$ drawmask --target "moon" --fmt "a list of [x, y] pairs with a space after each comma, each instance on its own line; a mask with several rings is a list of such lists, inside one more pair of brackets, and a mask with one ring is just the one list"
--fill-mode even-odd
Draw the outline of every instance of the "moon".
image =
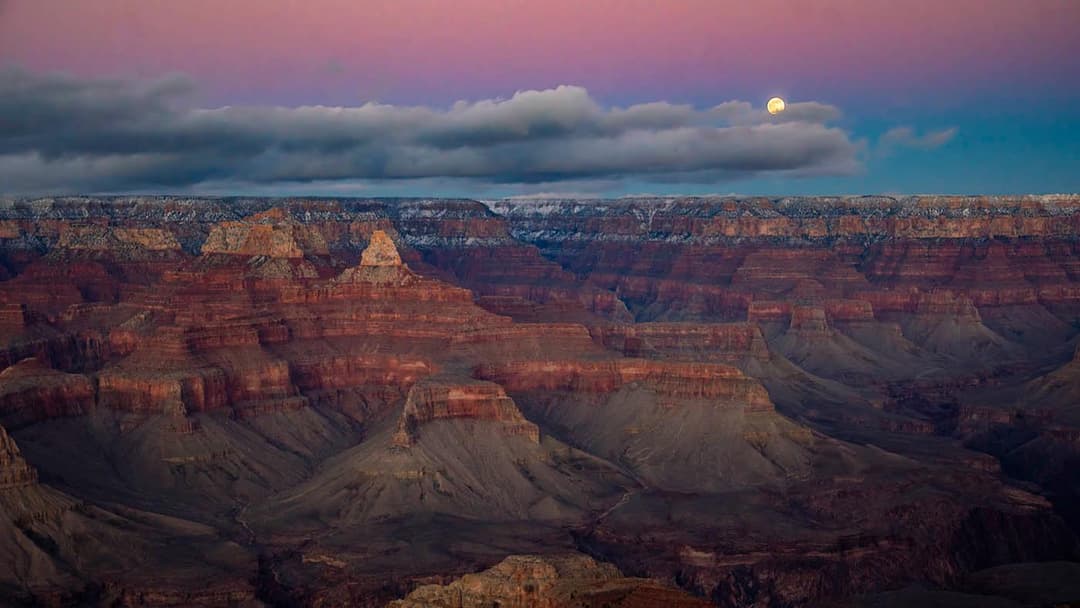
[[767, 103], [767, 109], [770, 114], [775, 115], [780, 113], [784, 111], [786, 106], [785, 102], [782, 98], [774, 97], [769, 99]]

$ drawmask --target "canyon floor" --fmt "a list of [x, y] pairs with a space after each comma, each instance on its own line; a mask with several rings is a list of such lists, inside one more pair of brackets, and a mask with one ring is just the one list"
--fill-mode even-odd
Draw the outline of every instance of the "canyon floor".
[[614, 200], [294, 199], [131, 196], [0, 199], [0, 604], [36, 606], [756, 606], [1048, 606], [1080, 601], [1080, 197], [631, 198]]

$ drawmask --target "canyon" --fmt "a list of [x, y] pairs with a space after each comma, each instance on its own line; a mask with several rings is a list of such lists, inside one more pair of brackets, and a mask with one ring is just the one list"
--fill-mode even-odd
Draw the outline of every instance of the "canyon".
[[207, 606], [700, 606], [1043, 605], [1080, 600], [1080, 207], [1080, 195], [945, 197], [634, 197], [622, 199], [402, 199], [137, 196], [0, 199], [0, 601], [12, 605]]

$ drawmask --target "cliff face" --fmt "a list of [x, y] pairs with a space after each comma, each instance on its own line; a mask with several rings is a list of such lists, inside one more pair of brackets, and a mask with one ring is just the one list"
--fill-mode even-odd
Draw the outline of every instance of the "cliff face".
[[16, 428], [32, 422], [54, 418], [79, 415], [89, 412], [95, 404], [95, 390], [92, 382], [84, 375], [63, 373], [45, 366], [37, 359], [30, 357], [0, 372], [0, 420], [9, 427]]
[[[1074, 558], [1080, 421], [1075, 354], [1080, 315], [1080, 197], [638, 198], [609, 201], [524, 201], [94, 197], [0, 201], [0, 421], [14, 437], [0, 435], [1, 514], [13, 521], [50, 521], [0, 553], [21, 572], [0, 581], [42, 601], [75, 596], [63, 567], [111, 600], [204, 603], [239, 601], [381, 605], [427, 583], [490, 567], [510, 553], [545, 554], [577, 547], [660, 582], [628, 579], [593, 561], [523, 558], [402, 601], [524, 601], [526, 579], [540, 605], [560, 605], [567, 590], [583, 601], [627, 605], [689, 601], [664, 585], [677, 584], [720, 605], [787, 606], [921, 581], [950, 587], [968, 571], [1013, 561]], [[164, 554], [159, 582], [142, 577], [100, 542], [97, 561], [33, 556], [34, 533], [61, 540], [84, 524], [99, 539], [124, 537], [144, 555]], [[166, 551], [170, 538], [189, 548], [236, 541], [205, 591], [189, 575], [208, 571]]]
[[588, 393], [612, 393], [627, 385], [641, 385], [663, 396], [712, 399], [718, 402], [731, 401], [752, 409], [773, 409], [767, 393], [760, 384], [744, 376], [737, 368], [716, 364], [692, 364], [620, 359], [600, 362], [580, 361], [528, 361], [480, 366], [476, 372], [479, 377], [496, 381], [511, 391], [568, 391]]
[[15, 443], [4, 428], [0, 426], [0, 491], [34, 484], [37, 480], [37, 471], [27, 464]]
[[415, 443], [423, 425], [436, 420], [467, 419], [491, 421], [497, 423], [504, 433], [511, 436], [518, 435], [526, 437], [534, 443], [539, 443], [539, 431], [535, 424], [527, 421], [500, 385], [478, 381], [441, 383], [436, 381], [428, 381], [412, 387], [408, 394], [394, 437], [394, 446], [406, 448]]
[[278, 207], [264, 212], [255, 214], [239, 222], [224, 222], [213, 227], [201, 248], [202, 254], [218, 254], [251, 256], [260, 255], [275, 258], [298, 258], [308, 255], [324, 255], [328, 253], [328, 247], [322, 234], [291, 217], [287, 212]]
[[[603, 226], [613, 240], [634, 240], [646, 235], [682, 235], [705, 238], [740, 238], [773, 237], [813, 239], [834, 237], [857, 238], [869, 236], [924, 239], [1074, 235], [1078, 227], [1076, 211], [1080, 201], [1075, 195], [1027, 196], [798, 197], [776, 199], [720, 197], [644, 197], [616, 200], [556, 200], [496, 201], [489, 206], [515, 224], [520, 220], [538, 220], [546, 227], [579, 237]], [[528, 233], [516, 228], [513, 234], [520, 238]], [[527, 232], [537, 231], [533, 224]]]
[[506, 217], [514, 237], [538, 246], [543, 253], [580, 276], [619, 293], [637, 320], [744, 320], [752, 303], [783, 294], [785, 299], [812, 300], [848, 297], [859, 292], [947, 286], [989, 307], [1030, 304], [1076, 315], [1070, 294], [1075, 271], [1076, 197], [864, 198], [831, 199], [629, 199], [621, 201], [541, 201], [492, 203], [492, 208]]

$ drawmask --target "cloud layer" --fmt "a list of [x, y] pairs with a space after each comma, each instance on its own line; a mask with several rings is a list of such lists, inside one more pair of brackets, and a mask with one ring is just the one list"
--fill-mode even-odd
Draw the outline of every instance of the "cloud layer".
[[460, 102], [446, 109], [370, 103], [354, 107], [282, 107], [240, 106], [205, 109], [191, 107], [193, 84], [180, 76], [151, 82], [88, 80], [9, 69], [0, 72], [0, 192], [37, 193], [124, 191], [143, 189], [195, 190], [222, 184], [255, 187], [309, 183], [381, 183], [408, 180], [455, 179], [480, 186], [627, 179], [656, 183], [677, 181], [707, 183], [772, 174], [801, 176], [849, 174], [859, 169], [859, 146], [845, 130], [827, 124], [841, 115], [835, 107], [813, 102], [792, 104], [777, 118], [744, 102], [727, 102], [705, 110], [661, 101], [622, 108], [602, 106], [581, 87], [566, 86], [540, 91], [522, 91], [507, 99]]
[[898, 126], [887, 131], [880, 137], [879, 144], [887, 151], [897, 147], [906, 147], [927, 150], [941, 147], [953, 139], [958, 130], [954, 127], [929, 132], [919, 135], [910, 126]]

